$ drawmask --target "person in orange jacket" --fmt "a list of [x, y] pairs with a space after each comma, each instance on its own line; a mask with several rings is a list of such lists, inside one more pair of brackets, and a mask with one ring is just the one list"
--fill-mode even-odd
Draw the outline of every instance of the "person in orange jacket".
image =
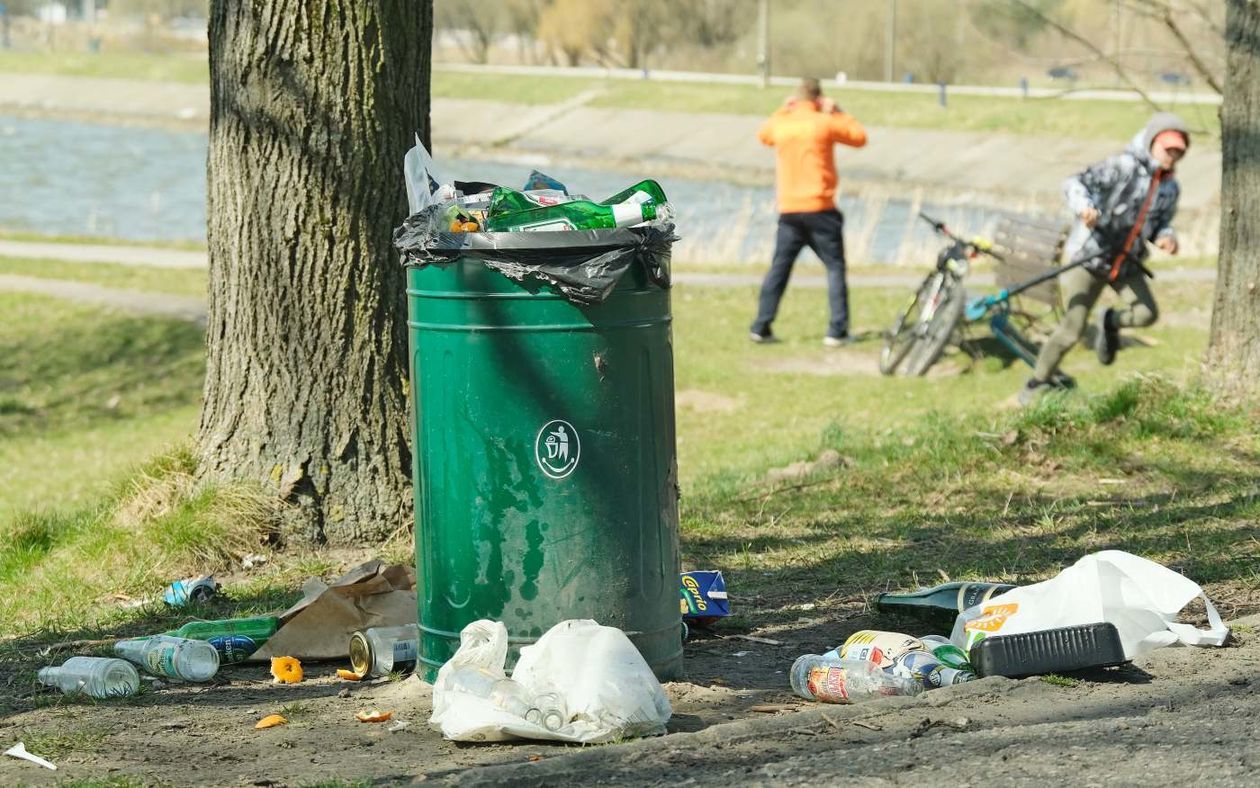
[[760, 343], [777, 341], [771, 329], [795, 261], [804, 246], [809, 245], [827, 268], [830, 311], [830, 322], [823, 343], [831, 348], [850, 342], [842, 215], [835, 205], [837, 178], [832, 147], [838, 143], [861, 148], [868, 139], [863, 125], [823, 96], [818, 80], [805, 78], [795, 94], [762, 125], [757, 136], [762, 143], [775, 148], [777, 160], [776, 194], [779, 217], [773, 261], [760, 290], [758, 314], [751, 327], [750, 339]]

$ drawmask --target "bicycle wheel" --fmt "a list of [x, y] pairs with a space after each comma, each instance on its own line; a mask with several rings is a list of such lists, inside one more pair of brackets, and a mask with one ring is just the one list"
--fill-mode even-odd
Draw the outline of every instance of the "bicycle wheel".
[[941, 356], [961, 322], [967, 299], [965, 289], [960, 281], [951, 280], [946, 282], [938, 298], [938, 302], [931, 318], [928, 322], [907, 361], [905, 374], [912, 376], [923, 376]]
[[885, 343], [880, 356], [880, 372], [885, 375], [893, 375], [903, 360], [912, 351], [920, 336], [919, 327], [926, 319], [930, 319], [933, 297], [939, 286], [942, 275], [934, 272], [924, 280], [905, 309], [899, 316], [885, 336]]

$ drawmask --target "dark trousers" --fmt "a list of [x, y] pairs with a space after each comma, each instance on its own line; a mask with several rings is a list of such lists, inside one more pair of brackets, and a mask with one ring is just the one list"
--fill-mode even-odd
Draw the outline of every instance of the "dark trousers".
[[827, 336], [844, 337], [848, 335], [848, 304], [843, 237], [843, 215], [837, 210], [816, 212], [780, 214], [772, 263], [761, 287], [758, 314], [751, 328], [754, 333], [768, 334], [798, 255], [807, 244], [826, 266], [829, 293], [830, 319]]

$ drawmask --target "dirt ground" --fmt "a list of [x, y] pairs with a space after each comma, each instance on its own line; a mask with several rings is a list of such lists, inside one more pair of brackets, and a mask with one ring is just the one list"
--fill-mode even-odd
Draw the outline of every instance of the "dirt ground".
[[[461, 745], [448, 742], [427, 726], [432, 693], [417, 679], [360, 685], [335, 678], [336, 664], [312, 664], [303, 684], [272, 686], [263, 666], [233, 666], [207, 686], [167, 686], [123, 702], [61, 703], [49, 694], [51, 705], [0, 720], [0, 746], [21, 742], [58, 765], [56, 773], [12, 758], [0, 759], [0, 784], [49, 784], [80, 777], [174, 784], [301, 786], [337, 779], [385, 784], [437, 782], [656, 784], [803, 783], [858, 777], [876, 784], [1073, 782], [1136, 784], [1157, 773], [1182, 781], [1242, 785], [1260, 774], [1260, 751], [1253, 746], [1260, 724], [1260, 616], [1242, 620], [1230, 645], [1221, 649], [1166, 648], [1123, 669], [1087, 674], [1071, 685], [992, 678], [924, 694], [849, 706], [821, 706], [793, 697], [785, 675], [795, 655], [824, 650], [874, 622], [851, 600], [838, 600], [835, 608], [778, 609], [778, 624], [758, 627], [751, 636], [777, 643], [701, 635], [686, 645], [687, 680], [666, 685], [675, 713], [665, 738], [588, 748], [540, 744]], [[371, 708], [390, 711], [405, 727], [358, 723], [354, 713]], [[279, 711], [290, 724], [258, 732], [254, 722]]]

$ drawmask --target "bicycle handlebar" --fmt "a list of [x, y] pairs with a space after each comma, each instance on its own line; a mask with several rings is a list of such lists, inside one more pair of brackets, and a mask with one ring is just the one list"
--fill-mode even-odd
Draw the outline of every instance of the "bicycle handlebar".
[[991, 242], [978, 236], [969, 240], [958, 237], [949, 229], [943, 221], [935, 219], [920, 211], [918, 216], [931, 225], [934, 231], [977, 252], [983, 253], [1000, 261], [1004, 259], [994, 252]]

